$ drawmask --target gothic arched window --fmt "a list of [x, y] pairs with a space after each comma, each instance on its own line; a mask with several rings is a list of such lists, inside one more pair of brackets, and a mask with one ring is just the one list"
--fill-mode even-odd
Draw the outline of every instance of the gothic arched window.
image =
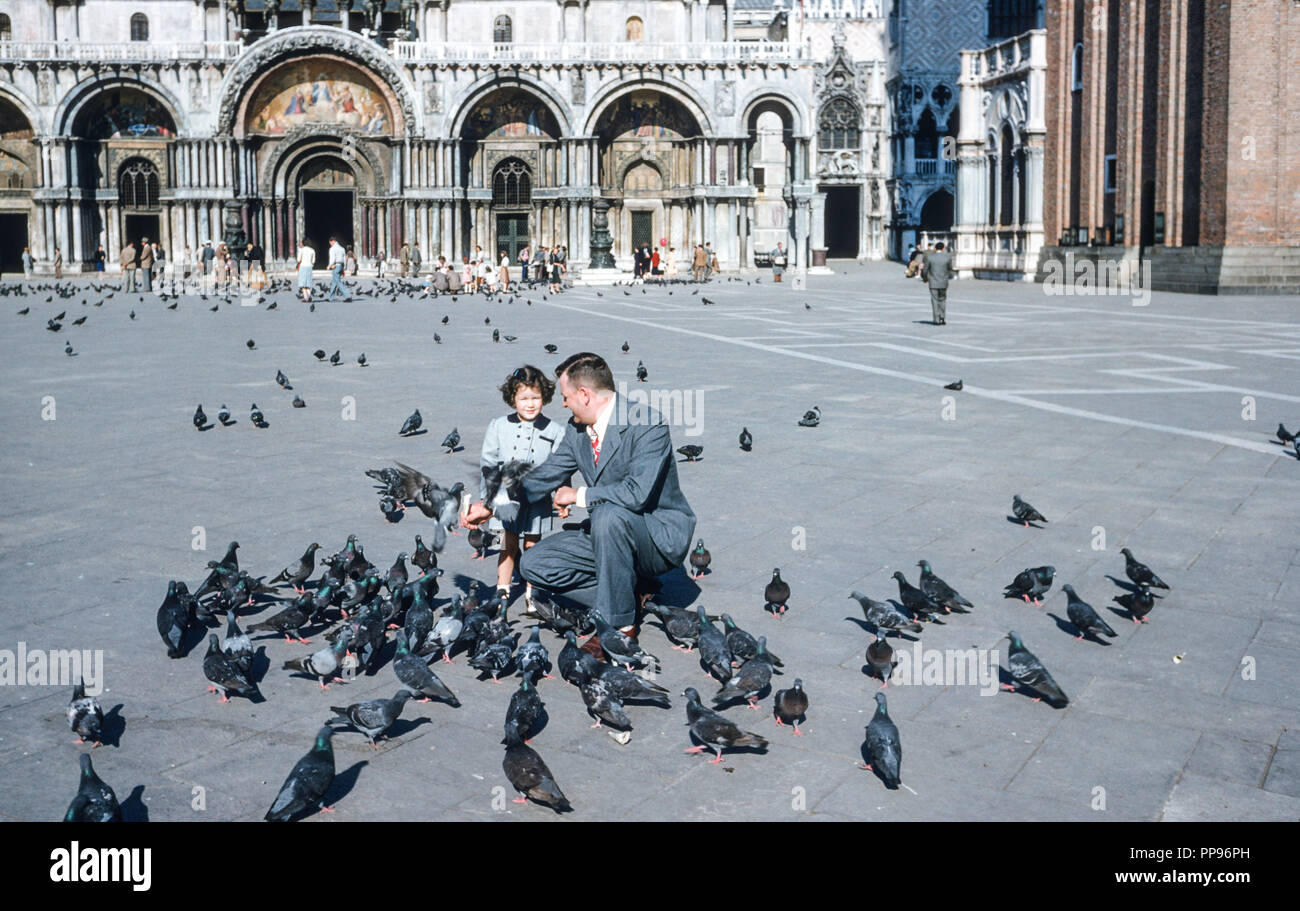
[[499, 207], [525, 207], [531, 205], [531, 176], [527, 166], [518, 159], [506, 159], [494, 169], [492, 185], [492, 205]]
[[638, 17], [634, 16], [627, 19], [625, 25], [625, 39], [630, 42], [638, 42], [642, 40], [643, 36], [643, 21]]
[[857, 150], [860, 145], [860, 118], [857, 108], [846, 98], [836, 97], [822, 107], [819, 117], [819, 131], [818, 144], [820, 148], [828, 150]]
[[119, 172], [118, 185], [119, 202], [126, 209], [153, 209], [159, 207], [160, 180], [156, 166], [151, 162], [141, 158], [135, 158], [128, 161]]
[[10, 17], [6, 14], [0, 14], [0, 41], [8, 41], [12, 40], [12, 29]]
[[149, 29], [148, 18], [142, 13], [133, 14], [130, 20], [130, 40], [136, 42], [144, 42], [149, 40]]
[[497, 44], [507, 44], [512, 42], [512, 23], [510, 17], [502, 15], [496, 17], [494, 21], [493, 32], [493, 42]]
[[1080, 90], [1083, 88], [1083, 67], [1084, 45], [1080, 42], [1075, 45], [1072, 58], [1072, 90]]

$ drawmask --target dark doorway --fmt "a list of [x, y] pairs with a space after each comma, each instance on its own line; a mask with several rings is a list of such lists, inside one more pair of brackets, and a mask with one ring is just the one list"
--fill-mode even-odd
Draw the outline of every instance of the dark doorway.
[[653, 245], [653, 213], [649, 211], [631, 211], [632, 245], [634, 249], [647, 245]]
[[0, 273], [21, 272], [22, 268], [21, 254], [24, 247], [29, 245], [27, 214], [0, 214]]
[[328, 264], [329, 238], [334, 237], [344, 249], [353, 244], [353, 213], [354, 191], [324, 190], [303, 190], [303, 237], [307, 244], [315, 249], [317, 266], [323, 268]]
[[827, 246], [827, 256], [835, 258], [856, 258], [859, 251], [860, 210], [861, 188], [857, 186], [827, 187], [824, 214], [824, 241]]
[[125, 219], [123, 245], [128, 241], [136, 244], [137, 252], [143, 238], [148, 237], [151, 243], [160, 242], [159, 231], [159, 217], [155, 215], [138, 215], [126, 214]]
[[947, 190], [939, 190], [929, 196], [923, 206], [921, 213], [921, 228], [923, 232], [934, 234], [943, 234], [951, 231], [954, 218], [954, 198]]
[[518, 214], [497, 214], [496, 219], [497, 241], [497, 250], [506, 252], [512, 264], [517, 262], [520, 251], [528, 244], [528, 217], [526, 213]]

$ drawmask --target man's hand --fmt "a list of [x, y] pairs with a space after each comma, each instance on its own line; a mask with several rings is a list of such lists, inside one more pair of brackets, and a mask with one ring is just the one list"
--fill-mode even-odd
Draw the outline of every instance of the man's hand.
[[492, 510], [485, 505], [482, 501], [477, 501], [470, 505], [465, 514], [461, 516], [459, 523], [461, 527], [472, 528], [476, 528], [484, 521], [492, 516]]
[[555, 507], [560, 508], [576, 504], [576, 489], [568, 486], [563, 486], [556, 489], [553, 495], [553, 503]]

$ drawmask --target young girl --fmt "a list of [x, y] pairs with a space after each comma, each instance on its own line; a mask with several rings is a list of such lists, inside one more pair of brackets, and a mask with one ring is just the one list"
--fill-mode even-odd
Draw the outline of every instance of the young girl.
[[[540, 370], [530, 364], [514, 371], [500, 388], [504, 402], [514, 407], [514, 413], [493, 419], [485, 433], [480, 463], [482, 467], [496, 467], [517, 459], [536, 465], [544, 461], [563, 439], [566, 425], [549, 419], [541, 414], [542, 407], [551, 401], [556, 385]], [[494, 514], [487, 525], [490, 531], [503, 533], [498, 562], [498, 591], [504, 591], [504, 597], [508, 602], [511, 584], [520, 553], [520, 537], [526, 550], [534, 545], [543, 532], [552, 530], [552, 521], [549, 504], [532, 505], [512, 502], [503, 486], [492, 503], [484, 505], [503, 514], [500, 519]], [[531, 614], [531, 584], [525, 591], [526, 606]], [[480, 481], [480, 499], [486, 496], [486, 481]]]

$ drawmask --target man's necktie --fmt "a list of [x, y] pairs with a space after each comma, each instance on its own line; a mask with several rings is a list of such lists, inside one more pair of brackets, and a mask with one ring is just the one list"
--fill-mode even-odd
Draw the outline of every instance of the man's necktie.
[[593, 465], [598, 465], [600, 450], [600, 442], [598, 437], [592, 435], [591, 442], [593, 457]]

